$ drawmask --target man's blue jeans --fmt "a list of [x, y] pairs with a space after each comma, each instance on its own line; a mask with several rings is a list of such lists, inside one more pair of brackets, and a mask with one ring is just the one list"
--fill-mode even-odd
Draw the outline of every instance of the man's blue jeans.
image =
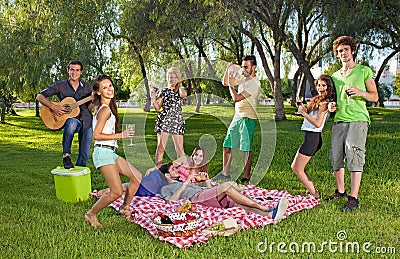
[[63, 139], [62, 143], [63, 149], [63, 154], [71, 154], [71, 148], [73, 139], [75, 133], [78, 133], [79, 150], [78, 151], [78, 158], [75, 164], [77, 166], [86, 166], [88, 160], [90, 155], [91, 145], [92, 147], [93, 129], [91, 128], [87, 129], [83, 129], [82, 124], [78, 119], [72, 118], [68, 118], [64, 126]]

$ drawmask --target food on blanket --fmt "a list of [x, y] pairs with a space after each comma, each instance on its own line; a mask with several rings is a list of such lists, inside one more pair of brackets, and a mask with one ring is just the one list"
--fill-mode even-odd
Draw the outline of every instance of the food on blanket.
[[159, 212], [153, 217], [152, 224], [157, 230], [159, 236], [168, 237], [177, 237], [190, 236], [194, 234], [198, 229], [198, 227], [201, 221], [201, 217], [200, 214], [193, 212], [183, 212], [185, 213], [174, 212], [166, 215], [175, 223], [173, 224], [163, 224], [161, 221], [161, 216]]
[[236, 219], [235, 219], [231, 217], [230, 217], [227, 219], [223, 220], [223, 223], [225, 230], [236, 229], [238, 226]]
[[197, 208], [194, 204], [192, 204], [189, 202], [188, 202], [184, 204], [178, 208], [178, 212], [194, 212], [198, 209]]
[[173, 221], [175, 225], [176, 224], [180, 224], [185, 223], [192, 220], [195, 220], [197, 217], [193, 215], [186, 214], [184, 219], [176, 219]]
[[219, 223], [215, 224], [211, 226], [208, 228], [206, 229], [213, 231], [224, 231], [225, 229], [225, 227], [223, 223]]
[[198, 209], [197, 208], [193, 203], [190, 208], [190, 212], [194, 212]]
[[191, 203], [186, 203], [184, 204], [178, 208], [178, 212], [188, 212], [191, 206]]
[[195, 177], [197, 178], [195, 178], [197, 182], [201, 182], [202, 181], [202, 177], [199, 175], [197, 176]]
[[174, 224], [174, 223], [168, 216], [161, 212], [160, 213], [159, 211], [158, 216], [160, 216], [161, 220], [161, 223], [164, 224]]
[[182, 216], [185, 216], [179, 219], [176, 219], [172, 220], [169, 216], [161, 212], [159, 212], [156, 214], [160, 217], [162, 225], [163, 224], [176, 224], [174, 225], [185, 223], [189, 221], [197, 219], [198, 217], [194, 215], [189, 215], [191, 214], [186, 213]]
[[216, 235], [229, 236], [233, 234], [238, 231], [239, 227], [235, 218], [229, 217], [229, 218], [222, 221], [223, 222], [218, 222], [212, 225], [207, 228], [202, 230], [202, 232], [207, 234], [212, 233]]

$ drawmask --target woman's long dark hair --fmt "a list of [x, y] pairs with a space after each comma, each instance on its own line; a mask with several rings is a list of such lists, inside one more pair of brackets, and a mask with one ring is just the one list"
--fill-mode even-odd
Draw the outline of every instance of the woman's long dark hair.
[[[98, 107], [102, 104], [100, 104], [101, 96], [96, 93], [99, 91], [99, 85], [102, 81], [107, 79], [110, 80], [114, 87], [114, 84], [110, 76], [103, 74], [96, 77], [92, 85], [94, 94], [93, 103], [96, 104], [94, 105]], [[115, 133], [118, 133], [119, 131], [120, 120], [119, 119], [116, 101], [116, 97], [114, 93], [114, 97], [111, 99], [110, 103], [110, 107], [111, 111], [114, 115], [116, 117], [115, 128]]]
[[205, 148], [201, 146], [199, 146], [195, 148], [191, 156], [192, 159], [194, 155], [198, 150], [201, 150], [203, 154], [203, 159], [200, 165], [196, 166], [193, 164], [193, 160], [191, 160], [191, 162], [189, 166], [193, 168], [199, 169], [200, 172], [204, 172], [208, 173], [208, 155]]
[[318, 109], [321, 104], [321, 103], [328, 102], [336, 102], [336, 92], [334, 84], [332, 79], [329, 75], [323, 74], [322, 73], [315, 81], [315, 85], [317, 85], [319, 80], [320, 81], [324, 81], [327, 86], [326, 93], [326, 95], [317, 95], [311, 98], [310, 102], [307, 107], [307, 111], [308, 113], [314, 109]]

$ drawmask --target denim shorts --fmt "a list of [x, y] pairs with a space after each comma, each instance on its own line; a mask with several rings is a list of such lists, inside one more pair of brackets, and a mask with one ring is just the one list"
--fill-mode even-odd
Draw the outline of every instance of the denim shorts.
[[94, 147], [93, 156], [93, 162], [97, 170], [99, 167], [110, 164], [115, 164], [115, 161], [119, 156], [111, 149], [103, 147]]
[[227, 131], [227, 135], [224, 140], [223, 147], [225, 148], [238, 149], [242, 151], [252, 151], [252, 146], [253, 138], [257, 120], [245, 117], [234, 117]]
[[365, 155], [366, 151], [365, 147], [368, 129], [369, 126], [367, 122], [361, 121], [354, 122], [335, 122], [332, 128], [332, 133], [330, 155], [330, 160], [334, 170], [338, 170], [344, 168], [344, 164], [345, 158], [347, 165], [349, 172], [363, 172], [363, 167], [365, 163]]

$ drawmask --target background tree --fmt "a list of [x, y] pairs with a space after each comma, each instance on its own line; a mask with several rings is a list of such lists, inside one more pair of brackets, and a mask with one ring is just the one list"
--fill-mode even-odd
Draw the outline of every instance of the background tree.
[[35, 93], [39, 90], [41, 84], [47, 83], [50, 79], [50, 75], [49, 71], [51, 67], [46, 61], [55, 56], [49, 52], [46, 31], [50, 27], [49, 22], [52, 17], [47, 5], [42, 1], [33, 2], [29, 1], [3, 1], [1, 8], [1, 17], [2, 29], [4, 37], [1, 41], [2, 46], [1, 57], [2, 61], [0, 67], [2, 91], [2, 99], [7, 99], [10, 95], [14, 95], [23, 101], [30, 102], [34, 100]]
[[400, 73], [397, 73], [397, 74], [394, 79], [393, 86], [393, 92], [395, 95], [400, 96]]
[[[310, 65], [317, 63], [327, 50], [322, 51], [318, 47], [328, 35], [323, 35], [311, 45], [308, 44], [310, 31], [315, 29], [315, 23], [321, 16], [321, 11], [316, 14], [316, 9], [321, 8], [316, 1], [308, 5], [301, 2], [291, 1], [277, 1], [268, 3], [264, 1], [247, 1], [239, 3], [235, 2], [225, 1], [227, 8], [230, 12], [225, 12], [224, 20], [228, 20], [231, 25], [238, 31], [247, 36], [252, 42], [260, 56], [262, 66], [267, 77], [271, 83], [272, 90], [274, 97], [276, 112], [275, 120], [286, 120], [285, 116], [281, 83], [281, 58], [284, 45], [291, 51], [299, 66], [299, 71], [296, 75], [296, 86], [297, 84], [297, 77], [304, 75], [310, 86], [313, 86], [314, 80], [310, 70]], [[288, 26], [295, 20], [300, 22], [296, 30], [294, 26]], [[293, 39], [293, 31], [298, 31], [298, 35], [297, 42]], [[244, 17], [243, 20], [237, 19], [236, 20], [228, 19], [233, 14], [234, 17]], [[273, 70], [269, 67], [271, 63]], [[243, 14], [243, 9], [247, 12]], [[297, 15], [297, 19], [292, 16]]]
[[374, 6], [373, 11], [374, 11], [372, 23], [371, 40], [366, 42], [365, 43], [379, 50], [387, 50], [385, 54], [386, 55], [381, 64], [376, 74], [375, 81], [378, 88], [379, 98], [378, 105], [382, 107], [384, 106], [384, 100], [387, 95], [387, 86], [380, 84], [379, 80], [389, 61], [396, 55], [400, 53], [400, 18], [398, 14], [400, 7], [400, 1], [391, 1], [383, 0], [381, 1], [371, 1]]
[[[42, 89], [47, 87], [54, 82], [66, 78], [66, 64], [73, 59], [81, 60], [84, 65], [84, 75], [93, 75], [103, 72], [108, 63], [109, 58], [106, 54], [112, 41], [107, 38], [101, 23], [107, 15], [105, 6], [88, 0], [80, 1], [73, 0], [68, 2], [64, 1], [48, 1], [44, 0], [34, 1], [23, 0], [19, 1], [2, 1], [1, 7], [2, 13], [1, 19], [2, 29], [6, 36], [2, 42], [5, 47], [1, 57], [7, 65], [0, 67], [2, 80], [7, 83], [5, 88], [20, 100], [26, 102], [33, 102], [37, 93]], [[37, 116], [40, 114], [37, 106]]]
[[[196, 112], [199, 112], [200, 108], [202, 92], [215, 93], [221, 88], [221, 84], [216, 80], [220, 79], [209, 56], [213, 49], [211, 46], [212, 30], [216, 28], [211, 26], [210, 20], [213, 16], [213, 8], [200, 2], [174, 1], [170, 1], [163, 8], [164, 12], [161, 13], [157, 20], [158, 27], [169, 32], [169, 38], [163, 38], [170, 42], [169, 47], [162, 49], [170, 54], [174, 54], [180, 59], [182, 67], [181, 70], [186, 74], [187, 82], [188, 94], [194, 93], [197, 101]], [[206, 80], [209, 82], [201, 84], [201, 80]], [[172, 13], [179, 13], [179, 15], [168, 15]], [[192, 98], [188, 97], [186, 101], [190, 102]], [[191, 63], [190, 60], [197, 60]], [[159, 2], [164, 4], [164, 1]]]
[[314, 85], [314, 78], [309, 69], [318, 64], [326, 54], [332, 50], [330, 34], [326, 32], [325, 25], [326, 20], [324, 19], [325, 9], [320, 0], [313, 1], [293, 1], [293, 9], [289, 18], [287, 31], [288, 37], [287, 49], [291, 52], [298, 62], [298, 67], [294, 75], [291, 96], [291, 105], [295, 107], [296, 96], [304, 97], [306, 82], [309, 84], [312, 95], [317, 94]]
[[[329, 0], [325, 2], [325, 8], [327, 9], [326, 18], [328, 22], [326, 23], [327, 29], [333, 36], [348, 35], [353, 36], [356, 40], [359, 47], [357, 52], [363, 51], [364, 55], [373, 50], [382, 50], [379, 52], [383, 57], [383, 61], [379, 66], [378, 71], [375, 77], [375, 81], [378, 89], [378, 93], [383, 93], [379, 89], [379, 80], [381, 75], [388, 63], [400, 50], [400, 18], [397, 14], [400, 7], [399, 1], [389, 1], [385, 0], [379, 1], [367, 0], [363, 0], [361, 4], [358, 0], [343, 0], [333, 1]], [[383, 107], [383, 98], [380, 94], [378, 105]], [[368, 59], [374, 58], [369, 55]]]
[[[247, 54], [256, 54], [260, 59], [258, 74], [261, 79], [267, 78], [269, 83], [263, 83], [273, 95], [276, 111], [276, 120], [286, 120], [283, 102], [287, 97], [288, 84], [292, 82], [291, 99], [298, 92], [297, 85], [304, 87], [306, 80], [311, 87], [314, 80], [310, 68], [322, 61], [337, 63], [332, 53], [332, 42], [338, 35], [352, 35], [359, 44], [357, 60], [372, 59], [372, 52], [383, 56], [375, 78], [377, 83], [383, 70], [394, 56], [399, 53], [399, 13], [400, 5], [399, 1], [345, 0], [313, 0], [309, 1], [289, 0], [280, 0], [269, 2], [258, 0], [237, 1], [225, 0], [182, 1], [146, 0], [141, 1], [117, 0], [104, 1], [82, 0], [61, 1], [2, 0], [0, 4], [0, 46], [2, 50], [0, 54], [0, 94], [3, 101], [11, 95], [25, 102], [32, 102], [39, 91], [54, 82], [66, 77], [66, 64], [72, 59], [80, 59], [85, 65], [83, 79], [90, 80], [99, 73], [109, 73], [119, 80], [118, 86], [121, 90], [142, 91], [145, 110], [149, 110], [150, 104], [149, 90], [152, 83], [147, 81], [157, 77], [158, 70], [179, 60], [184, 60], [182, 70], [188, 79], [185, 83], [189, 92], [196, 93], [197, 105], [201, 103], [201, 93], [207, 93], [229, 98], [228, 90], [219, 84], [221, 65], [212, 63], [215, 58], [241, 63], [241, 57]], [[289, 65], [295, 59], [297, 64], [293, 81], [288, 80], [288, 72], [294, 67]], [[382, 104], [384, 92], [379, 89]], [[141, 89], [133, 89], [142, 82]]]

